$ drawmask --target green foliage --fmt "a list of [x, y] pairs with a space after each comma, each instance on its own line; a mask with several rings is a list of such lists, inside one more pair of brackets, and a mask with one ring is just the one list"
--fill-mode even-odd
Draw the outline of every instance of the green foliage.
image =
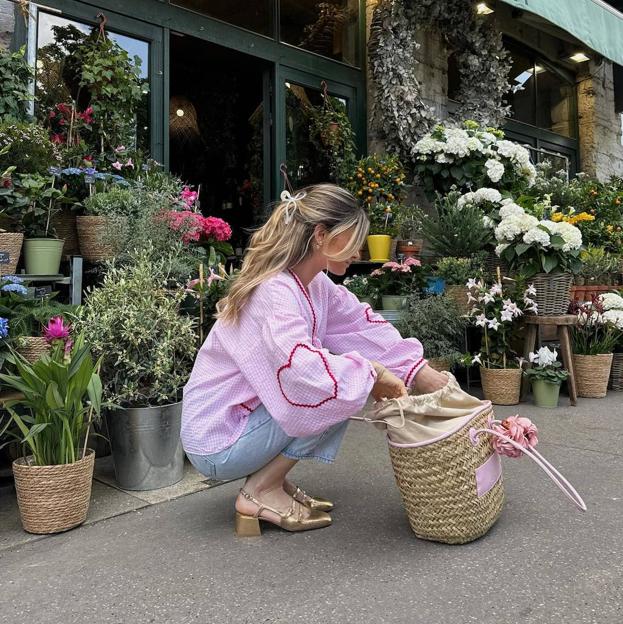
[[482, 211], [477, 206], [469, 204], [461, 207], [457, 204], [460, 193], [452, 192], [444, 197], [438, 195], [435, 204], [435, 213], [431, 218], [423, 220], [422, 231], [430, 247], [437, 255], [449, 257], [470, 257], [483, 250], [493, 242], [491, 229], [484, 224]]
[[370, 297], [374, 296], [374, 282], [368, 276], [362, 275], [352, 275], [354, 276], [345, 278], [342, 285], [359, 298], [364, 297]]
[[425, 358], [440, 358], [444, 357], [457, 358], [461, 353], [466, 322], [453, 299], [443, 295], [438, 295], [422, 298], [418, 294], [414, 294], [409, 297], [407, 307], [397, 327], [403, 338], [415, 337], [423, 344]]
[[612, 354], [623, 336], [623, 331], [618, 327], [616, 322], [604, 315], [604, 307], [598, 297], [591, 302], [580, 305], [572, 301], [572, 311], [577, 314], [577, 323], [571, 327], [571, 341], [574, 354], [583, 355]]
[[18, 51], [12, 53], [8, 50], [0, 48], [0, 120], [10, 119], [24, 119], [26, 115], [26, 103], [33, 99], [28, 87], [30, 82], [34, 77], [34, 70], [28, 64], [25, 58], [25, 46]]
[[540, 380], [552, 383], [559, 384], [566, 380], [569, 375], [568, 371], [562, 369], [562, 364], [558, 361], [546, 366], [534, 366], [523, 371], [525, 376], [532, 381]]
[[484, 261], [483, 254], [478, 254], [471, 258], [463, 258], [447, 257], [440, 259], [437, 263], [435, 274], [445, 280], [446, 285], [465, 285], [469, 278], [478, 278], [482, 277], [484, 268], [483, 265]]
[[425, 217], [423, 212], [417, 205], [402, 205], [398, 214], [395, 220], [395, 224], [398, 237], [402, 240], [407, 241], [416, 239], [421, 236], [422, 224]]
[[393, 237], [397, 236], [398, 231], [397, 222], [400, 208], [398, 204], [394, 203], [386, 203], [376, 202], [368, 205], [368, 214], [370, 223], [369, 232], [370, 235], [387, 235]]
[[171, 271], [173, 260], [170, 253], [156, 258], [148, 249], [130, 254], [128, 265], [110, 264], [100, 287], [88, 291], [80, 317], [80, 327], [84, 329], [93, 352], [101, 361], [101, 373], [105, 399], [121, 407], [138, 407], [160, 405], [176, 401], [192, 367], [197, 346], [193, 320], [180, 314], [180, 306], [185, 296], [184, 289], [172, 279]]
[[610, 281], [610, 274], [618, 271], [619, 259], [608, 252], [602, 247], [590, 246], [579, 254], [582, 264], [578, 274], [585, 277], [587, 281], [602, 284], [608, 284]]
[[334, 182], [340, 185], [344, 184], [352, 172], [356, 159], [355, 137], [345, 104], [337, 98], [326, 95], [322, 107], [310, 107], [310, 139], [321, 153], [326, 154], [329, 165], [329, 172]]
[[355, 197], [369, 205], [376, 203], [388, 204], [392, 205], [403, 201], [405, 197], [405, 182], [406, 174], [403, 166], [397, 156], [388, 154], [372, 154], [358, 161], [348, 180], [347, 188]]
[[[0, 379], [5, 385], [22, 394], [23, 398], [9, 401], [4, 405], [21, 434], [17, 437], [29, 449], [34, 465], [41, 466], [74, 463], [83, 457], [84, 442], [87, 437], [92, 418], [99, 417], [102, 398], [102, 385], [98, 373], [98, 365], [94, 363], [83, 336], [79, 335], [70, 351], [66, 354], [64, 341], [56, 341], [50, 354], [43, 355], [36, 363], [31, 364], [17, 354], [12, 356], [17, 374], [0, 374]], [[16, 405], [26, 409], [26, 413], [18, 413], [15, 409]]]
[[47, 131], [42, 127], [36, 124], [11, 121], [0, 122], [0, 173], [11, 167], [15, 167], [16, 173], [47, 174], [50, 167], [57, 165], [60, 157], [54, 145], [50, 140]]

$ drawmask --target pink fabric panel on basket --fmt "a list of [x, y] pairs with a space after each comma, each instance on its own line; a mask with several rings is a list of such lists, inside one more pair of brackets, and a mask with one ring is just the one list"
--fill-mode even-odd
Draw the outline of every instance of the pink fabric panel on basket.
[[477, 491], [478, 497], [482, 497], [488, 492], [489, 492], [502, 476], [502, 463], [499, 454], [494, 452], [481, 466], [477, 468], [475, 472], [476, 476]]

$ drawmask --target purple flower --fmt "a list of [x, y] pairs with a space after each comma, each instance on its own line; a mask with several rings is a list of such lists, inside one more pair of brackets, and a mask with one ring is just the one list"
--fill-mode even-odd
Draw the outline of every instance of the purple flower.
[[57, 316], [51, 319], [50, 319], [47, 325], [44, 329], [44, 338], [50, 343], [56, 340], [65, 340], [69, 339], [70, 333], [70, 325], [65, 325], [63, 318], [61, 316]]

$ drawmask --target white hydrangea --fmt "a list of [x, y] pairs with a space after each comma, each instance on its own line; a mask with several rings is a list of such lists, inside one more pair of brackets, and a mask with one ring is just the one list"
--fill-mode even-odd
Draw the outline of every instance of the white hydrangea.
[[548, 227], [552, 233], [560, 235], [565, 242], [562, 248], [562, 251], [566, 252], [578, 250], [582, 245], [582, 235], [580, 229], [570, 223], [564, 222], [554, 223], [550, 221], [553, 227]]
[[480, 141], [487, 144], [493, 144], [497, 143], [498, 139], [497, 138], [493, 133], [485, 131], [480, 133], [479, 136]]
[[501, 221], [495, 229], [495, 234], [496, 240], [500, 242], [511, 241], [516, 237], [523, 232], [521, 225], [521, 216], [517, 215], [511, 215], [511, 216]]
[[523, 242], [529, 245], [536, 243], [541, 245], [544, 247], [548, 247], [551, 243], [550, 239], [550, 235], [546, 231], [539, 227], [536, 227], [529, 230], [524, 234], [523, 238]]
[[492, 228], [495, 226], [495, 222], [489, 217], [485, 215], [482, 220], [484, 226], [488, 228]]
[[483, 149], [483, 144], [478, 138], [474, 137], [469, 137], [466, 142], [466, 145], [470, 152], [481, 152]]
[[623, 310], [617, 309], [611, 309], [604, 312], [603, 317], [603, 321], [611, 323], [619, 329], [623, 329]]
[[524, 214], [520, 219], [520, 223], [522, 232], [526, 232], [534, 228], [539, 224], [539, 220], [533, 216], [528, 214]]
[[501, 206], [499, 213], [501, 219], [506, 219], [512, 216], [521, 216], [525, 214], [524, 208], [511, 201]]
[[497, 142], [498, 153], [503, 156], [510, 158], [514, 157], [516, 144], [508, 140], [504, 139]]
[[475, 200], [475, 192], [468, 192], [463, 195], [458, 199], [457, 204], [457, 208], [461, 208], [467, 205], [476, 203]]
[[509, 243], [502, 243], [498, 245], [497, 245], [495, 249], [495, 252], [498, 257], [502, 254], [505, 249], [509, 246]]
[[485, 163], [485, 167], [489, 178], [492, 182], [496, 183], [501, 179], [505, 172], [504, 165], [500, 162], [494, 159], [488, 159]]
[[444, 153], [440, 153], [436, 155], [436, 161], [439, 163], [445, 164], [446, 163], [451, 163], [455, 161], [452, 157], [448, 156]]
[[528, 186], [531, 187], [535, 184], [537, 175], [536, 169], [532, 163], [529, 163], [523, 167], [520, 172], [526, 178], [528, 182]]
[[502, 198], [501, 193], [496, 189], [484, 187], [479, 189], [473, 193], [475, 202], [479, 204], [479, 203], [486, 202], [499, 203]]
[[615, 293], [606, 293], [600, 297], [601, 302], [603, 305], [605, 310], [623, 310], [623, 297]]
[[443, 151], [445, 147], [444, 143], [435, 139], [430, 136], [426, 136], [416, 143], [415, 147], [416, 151], [420, 154], [429, 154], [437, 152]]

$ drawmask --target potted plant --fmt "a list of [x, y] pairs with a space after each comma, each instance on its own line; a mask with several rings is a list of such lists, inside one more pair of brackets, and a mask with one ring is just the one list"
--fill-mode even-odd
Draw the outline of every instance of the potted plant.
[[391, 254], [392, 240], [396, 233], [396, 229], [394, 223], [398, 209], [398, 205], [393, 203], [384, 203], [376, 202], [369, 205], [368, 211], [370, 222], [370, 233], [367, 238], [368, 248], [371, 262], [389, 262]]
[[53, 319], [45, 330], [51, 345], [51, 351], [32, 365], [15, 353], [12, 359], [16, 372], [12, 374], [0, 374], [0, 380], [22, 396], [6, 401], [4, 406], [17, 426], [18, 437], [30, 454], [13, 461], [16, 492], [23, 526], [26, 531], [39, 534], [55, 533], [67, 530], [84, 522], [88, 512], [95, 455], [86, 445], [91, 423], [100, 415], [102, 387], [98, 371], [82, 334], [77, 334], [72, 342], [69, 328], [59, 319]]
[[168, 486], [182, 479], [184, 456], [180, 441], [181, 419], [181, 391], [190, 373], [197, 348], [195, 321], [179, 311], [186, 294], [183, 288], [172, 279], [171, 268], [176, 259], [172, 254], [155, 257], [147, 248], [133, 253], [125, 264], [115, 263], [109, 265], [101, 286], [88, 292], [80, 316], [80, 326], [84, 328], [94, 354], [101, 359], [101, 374], [105, 398], [113, 407], [105, 413], [117, 481], [122, 489], [145, 490]]
[[582, 305], [572, 301], [571, 310], [577, 317], [576, 324], [572, 327], [571, 334], [573, 353], [573, 363], [577, 388], [578, 396], [596, 398], [602, 398], [606, 396], [615, 347], [620, 340], [623, 327], [623, 320], [611, 312], [607, 315], [602, 298], [594, 295], [591, 301]]
[[15, 167], [9, 167], [3, 171], [0, 177], [0, 217], [3, 226], [9, 227], [9, 231], [0, 227], [0, 250], [4, 256], [3, 268], [7, 275], [15, 273], [21, 254], [24, 236], [23, 232], [13, 231], [17, 230], [16, 223], [11, 223], [13, 220], [19, 223], [20, 219], [12, 219], [9, 212], [11, 208], [19, 210], [27, 204], [24, 198], [14, 192], [13, 182], [12, 177]]
[[483, 329], [481, 352], [474, 356], [466, 356], [466, 364], [479, 364], [484, 396], [494, 404], [505, 405], [513, 405], [519, 403], [521, 386], [521, 362], [512, 347], [514, 335], [518, 329], [517, 319], [527, 312], [534, 313], [537, 309], [533, 297], [536, 291], [531, 286], [523, 292], [521, 297], [517, 296], [516, 287], [510, 287], [496, 282], [490, 287], [481, 280], [470, 279], [467, 284], [469, 292], [468, 297], [473, 306], [470, 315], [474, 325]]
[[[581, 266], [576, 276], [576, 286], [572, 287], [571, 291], [573, 300], [582, 302], [591, 300], [593, 295], [600, 295], [608, 291], [611, 287], [611, 274], [616, 271], [618, 264], [618, 259], [608, 252], [602, 247], [590, 246], [580, 253]], [[577, 283], [579, 277], [582, 284]]]
[[381, 268], [374, 270], [370, 275], [373, 287], [382, 300], [382, 310], [402, 310], [406, 305], [406, 297], [426, 285], [426, 273], [419, 260], [414, 258], [410, 258], [401, 263], [393, 262], [384, 263]]
[[450, 370], [453, 364], [460, 360], [464, 336], [464, 330], [467, 324], [453, 299], [444, 295], [423, 297], [416, 292], [408, 297], [406, 308], [396, 326], [403, 338], [415, 337], [423, 344], [424, 355], [430, 366], [437, 370]]
[[558, 315], [567, 313], [573, 273], [577, 273], [581, 265], [579, 256], [582, 245], [582, 234], [576, 226], [564, 221], [556, 222], [546, 219], [540, 219], [530, 214], [517, 204], [512, 203], [503, 206], [500, 210], [500, 221], [495, 228], [495, 237], [499, 244], [496, 248], [497, 255], [506, 260], [511, 268], [519, 272], [533, 283], [536, 290], [536, 300], [540, 315]]
[[557, 359], [557, 351], [549, 349], [548, 347], [541, 347], [538, 352], [529, 354], [529, 358], [530, 366], [524, 370], [524, 375], [530, 380], [534, 397], [535, 404], [539, 407], [548, 408], [556, 408], [558, 404], [559, 395], [561, 383], [568, 378], [568, 372], [562, 368], [561, 364]]
[[367, 276], [361, 275], [353, 275], [355, 276], [344, 278], [343, 285], [358, 298], [360, 302], [369, 304], [374, 310], [376, 303], [376, 294], [374, 286], [374, 281]]
[[417, 257], [422, 253], [423, 243], [421, 229], [424, 216], [423, 212], [416, 206], [403, 206], [400, 211], [397, 225], [399, 238], [396, 249], [397, 255], [400, 259], [404, 259], [412, 257]]
[[475, 277], [479, 279], [483, 277], [483, 268], [478, 258], [462, 258], [446, 257], [440, 259], [437, 263], [435, 275], [443, 279], [445, 286], [445, 292], [449, 298], [454, 300], [461, 314], [468, 314], [470, 306], [465, 285], [470, 278]]

